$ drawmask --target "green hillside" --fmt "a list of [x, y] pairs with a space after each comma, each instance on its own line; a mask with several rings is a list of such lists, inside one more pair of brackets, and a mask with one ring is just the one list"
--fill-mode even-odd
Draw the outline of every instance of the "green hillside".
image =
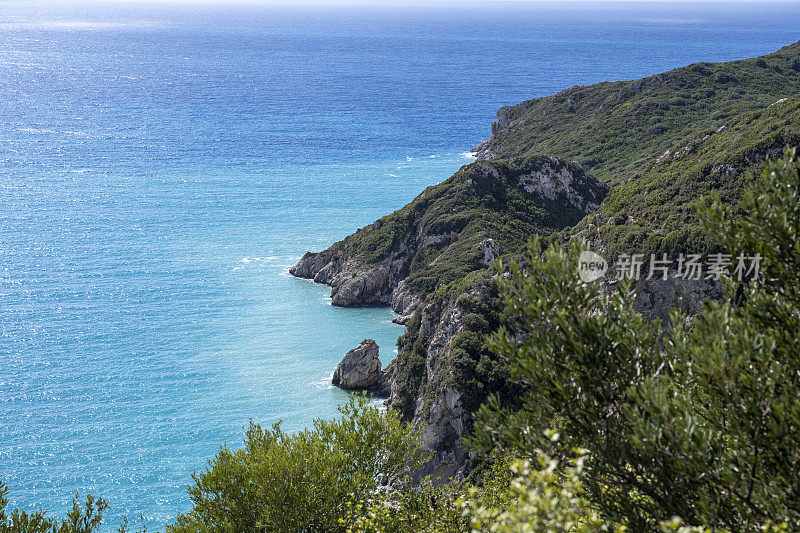
[[[426, 295], [478, 269], [484, 268], [500, 253], [518, 252], [532, 235], [548, 236], [576, 224], [603, 200], [608, 188], [578, 165], [547, 157], [538, 156], [508, 161], [477, 162], [463, 167], [451, 177], [438, 185], [429, 187], [406, 206], [347, 237], [319, 254], [308, 254], [301, 262], [309, 262], [318, 257], [333, 273], [328, 277], [359, 275], [373, 267], [390, 269], [393, 282], [403, 278], [407, 288], [418, 294]], [[555, 185], [565, 189], [551, 192], [550, 197], [525, 189], [540, 185], [541, 179], [569, 180]], [[388, 285], [376, 291], [375, 298], [394, 287]], [[371, 303], [369, 299], [362, 298], [358, 303]], [[301, 270], [296, 266], [291, 273], [296, 275]], [[318, 272], [308, 271], [308, 277], [314, 277]]]
[[481, 153], [503, 158], [542, 154], [578, 161], [602, 180], [615, 184], [640, 173], [640, 168], [689, 137], [705, 130], [716, 130], [745, 113], [766, 108], [778, 100], [800, 93], [800, 42], [761, 57], [725, 63], [698, 63], [638, 80], [599, 83], [594, 85], [573, 87], [554, 95], [528, 101], [499, 110], [492, 137], [483, 147]]
[[580, 234], [613, 256], [617, 252], [635, 250], [639, 253], [676, 253], [688, 247], [701, 253], [718, 245], [701, 232], [692, 205], [702, 196], [716, 190], [727, 204], [737, 203], [745, 186], [754, 179], [753, 168], [759, 169], [763, 158], [779, 156], [785, 146], [800, 146], [800, 94], [795, 93], [784, 101], [727, 118], [725, 126], [715, 129], [699, 128], [679, 139], [668, 148], [669, 153], [650, 158], [637, 165], [635, 174], [617, 183], [598, 210], [569, 231], [569, 235]]

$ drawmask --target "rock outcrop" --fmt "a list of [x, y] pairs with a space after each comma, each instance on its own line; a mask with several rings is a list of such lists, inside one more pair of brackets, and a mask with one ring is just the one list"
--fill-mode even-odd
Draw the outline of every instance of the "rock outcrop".
[[578, 164], [547, 157], [536, 157], [514, 164], [479, 161], [465, 166], [454, 176], [438, 186], [429, 188], [404, 208], [365, 227], [322, 252], [308, 252], [290, 270], [291, 274], [331, 286], [331, 304], [338, 306], [355, 306], [373, 304], [390, 305], [400, 316], [397, 322], [404, 323], [429, 293], [436, 289], [430, 282], [443, 286], [471, 271], [485, 268], [503, 253], [511, 253], [525, 245], [515, 236], [506, 235], [507, 220], [515, 219], [524, 225], [518, 229], [530, 235], [555, 231], [575, 223], [598, 206], [607, 193], [607, 187], [589, 174]]
[[466, 461], [466, 451], [461, 440], [466, 431], [469, 414], [463, 409], [461, 397], [461, 393], [452, 387], [445, 387], [430, 408], [428, 416], [424, 419], [420, 436], [422, 448], [432, 453], [432, 457], [418, 474], [419, 479], [430, 476], [434, 479], [445, 480], [455, 477]]
[[636, 308], [642, 315], [651, 320], [659, 320], [665, 325], [669, 324], [669, 315], [671, 308], [676, 307], [690, 317], [700, 313], [704, 301], [709, 299], [718, 300], [722, 298], [723, 290], [721, 282], [713, 279], [700, 279], [696, 280], [677, 277], [674, 271], [665, 279], [640, 280], [637, 285], [637, 293]]
[[[415, 300], [410, 293], [401, 298], [394, 298], [394, 291], [404, 278], [404, 273], [409, 262], [413, 257], [413, 248], [402, 244], [391, 256], [374, 264], [369, 264], [358, 256], [348, 257], [341, 254], [335, 248], [318, 253], [307, 252], [289, 271], [292, 275], [313, 280], [331, 286], [331, 303], [336, 306], [346, 307], [375, 304], [392, 305], [393, 309], [400, 314], [408, 314], [411, 310], [404, 307], [413, 304]], [[363, 233], [366, 229], [358, 230]]]
[[565, 166], [556, 159], [552, 158], [553, 165], [545, 164], [540, 168], [529, 173], [522, 174], [519, 178], [519, 186], [529, 193], [540, 195], [551, 200], [561, 199], [586, 214], [594, 212], [598, 207], [600, 202], [605, 196], [605, 189], [598, 190], [594, 185], [593, 178], [582, 172], [582, 167], [577, 161]]
[[351, 390], [365, 390], [376, 396], [388, 398], [391, 393], [395, 368], [395, 361], [390, 362], [385, 369], [381, 371], [381, 362], [379, 358], [379, 347], [374, 339], [365, 339], [358, 346], [347, 353], [334, 371], [332, 378], [332, 384], [341, 388]]
[[500, 249], [498, 244], [492, 239], [486, 239], [479, 244], [479, 248], [482, 254], [482, 258], [481, 261], [484, 266], [488, 266], [492, 264], [492, 262], [500, 256]]
[[365, 339], [358, 346], [347, 353], [334, 371], [332, 378], [332, 384], [345, 389], [366, 389], [377, 386], [382, 381], [381, 363], [379, 359], [379, 347], [374, 339]]

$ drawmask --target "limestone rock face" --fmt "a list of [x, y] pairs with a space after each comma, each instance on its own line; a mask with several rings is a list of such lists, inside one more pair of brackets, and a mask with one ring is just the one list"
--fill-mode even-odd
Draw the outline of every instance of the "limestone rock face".
[[332, 291], [331, 296], [333, 305], [345, 307], [358, 305], [373, 300], [374, 296], [385, 291], [388, 282], [389, 274], [389, 270], [382, 266], [355, 273], [349, 273], [338, 277], [332, 285]]
[[391, 305], [392, 309], [400, 315], [392, 320], [399, 324], [405, 325], [421, 302], [421, 297], [411, 291], [403, 280], [398, 284], [397, 288], [393, 291]]
[[[331, 286], [331, 303], [336, 306], [346, 307], [376, 304], [391, 304], [394, 291], [403, 278], [402, 273], [413, 255], [405, 244], [401, 244], [393, 255], [376, 264], [366, 265], [357, 258], [342, 258], [332, 249], [317, 253], [306, 253], [297, 264], [290, 268], [289, 273], [297, 277], [311, 279], [316, 282]], [[360, 231], [370, 231], [371, 227]]]
[[373, 339], [366, 339], [355, 348], [347, 353], [334, 372], [332, 379], [332, 384], [345, 389], [365, 389], [379, 385], [382, 380], [381, 363], [379, 359], [379, 347]]
[[325, 254], [321, 253], [315, 254], [308, 251], [297, 264], [290, 269], [291, 274], [298, 277], [313, 279], [328, 263], [330, 259]]
[[579, 163], [573, 162], [566, 166], [557, 160], [553, 159], [550, 164], [545, 163], [540, 169], [519, 176], [519, 187], [531, 194], [537, 194], [551, 200], [559, 198], [576, 208], [588, 214], [595, 211], [604, 197], [607, 189], [594, 178], [585, 173]]
[[[462, 440], [468, 430], [471, 414], [464, 406], [460, 383], [449, 378], [455, 374], [453, 355], [453, 341], [463, 330], [462, 318], [467, 311], [459, 304], [459, 297], [441, 305], [431, 301], [419, 308], [419, 324], [416, 337], [424, 346], [425, 359], [423, 380], [426, 384], [415, 393], [412, 409], [405, 411], [404, 415], [420, 432], [422, 449], [432, 455], [420, 471], [414, 474], [419, 481], [429, 475], [435, 482], [445, 482], [451, 478], [460, 479], [468, 454]], [[484, 298], [491, 285], [485, 281], [469, 288], [465, 294], [470, 299]], [[399, 368], [408, 363], [409, 352], [414, 346], [401, 342], [394, 364]], [[398, 408], [404, 403], [395, 385], [390, 392], [388, 406]]]
[[396, 367], [396, 359], [393, 359], [381, 373], [381, 378], [378, 384], [371, 390], [375, 396], [386, 398], [390, 397], [395, 384], [394, 375]]
[[431, 476], [436, 480], [446, 481], [455, 475], [463, 465], [466, 458], [465, 451], [461, 439], [465, 433], [467, 413], [462, 409], [461, 394], [452, 387], [445, 387], [436, 399], [430, 409], [428, 416], [421, 425], [421, 434], [422, 448], [432, 453], [432, 457], [424, 466], [421, 472], [416, 474], [421, 478]]
[[481, 260], [483, 265], [488, 266], [496, 259], [500, 256], [500, 251], [499, 246], [496, 241], [490, 238], [483, 241], [479, 244], [479, 249], [483, 256]]
[[670, 308], [676, 306], [690, 318], [700, 313], [703, 303], [707, 300], [720, 300], [723, 295], [722, 285], [719, 281], [702, 279], [698, 280], [692, 280], [677, 278], [674, 271], [665, 279], [641, 280], [637, 285], [637, 291], [636, 308], [642, 315], [651, 320], [660, 320], [663, 324], [668, 325]]

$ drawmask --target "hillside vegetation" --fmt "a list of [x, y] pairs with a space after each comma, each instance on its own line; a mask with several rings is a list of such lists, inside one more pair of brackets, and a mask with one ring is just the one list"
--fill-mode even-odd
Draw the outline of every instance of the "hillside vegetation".
[[716, 240], [702, 231], [692, 206], [698, 198], [716, 190], [724, 202], [733, 205], [737, 203], [745, 186], [753, 181], [760, 171], [760, 162], [766, 158], [779, 156], [785, 146], [800, 146], [800, 94], [799, 90], [783, 101], [727, 118], [725, 125], [715, 129], [697, 129], [681, 138], [660, 155], [646, 160], [637, 167], [635, 175], [619, 181], [597, 211], [583, 220], [573, 229], [566, 231], [570, 235], [579, 235], [594, 243], [594, 247], [614, 257], [620, 252], [655, 253], [676, 253], [690, 248], [698, 253], [706, 252], [718, 246]]
[[505, 159], [542, 154], [578, 161], [605, 182], [615, 184], [640, 173], [640, 168], [664, 153], [680, 145], [681, 141], [704, 131], [714, 131], [747, 112], [764, 109], [780, 99], [797, 95], [800, 91], [800, 42], [761, 57], [725, 63], [698, 63], [638, 80], [599, 83], [594, 85], [573, 87], [554, 95], [528, 101], [500, 109], [491, 139], [479, 146], [479, 156]]
[[459, 279], [473, 270], [487, 266], [479, 245], [487, 239], [493, 239], [502, 252], [517, 252], [531, 235], [546, 235], [578, 223], [587, 213], [578, 207], [539, 195], [528, 194], [518, 185], [519, 177], [538, 171], [543, 165], [552, 166], [557, 173], [563, 169], [574, 172], [578, 193], [599, 205], [605, 195], [606, 188], [585, 174], [580, 168], [572, 168], [566, 163], [549, 158], [534, 157], [526, 159], [467, 165], [442, 184], [429, 188], [404, 208], [380, 220], [380, 228], [361, 239], [344, 239], [343, 252], [348, 255], [362, 254], [366, 261], [377, 260], [392, 249], [411, 228], [429, 239], [419, 247], [408, 267], [406, 284], [421, 293], [430, 293], [438, 287]]

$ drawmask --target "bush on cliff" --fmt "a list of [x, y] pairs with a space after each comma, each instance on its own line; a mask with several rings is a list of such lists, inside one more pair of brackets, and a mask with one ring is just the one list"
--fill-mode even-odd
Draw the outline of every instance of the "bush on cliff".
[[[578, 244], [567, 249], [531, 250], [526, 268], [512, 263], [512, 275], [503, 288], [516, 330], [501, 329], [494, 339], [494, 350], [512, 364], [514, 379], [526, 389], [523, 408], [514, 412], [489, 403], [477, 416], [475, 444], [480, 448], [525, 457], [540, 449], [563, 461], [577, 447], [589, 450], [583, 484], [588, 501], [608, 520], [623, 522], [635, 531], [654, 530], [673, 515], [705, 527], [742, 532], [781, 527], [791, 531], [800, 528], [800, 379], [800, 351], [796, 337], [800, 322], [800, 167], [792, 150], [784, 159], [766, 164], [761, 181], [746, 194], [739, 211], [745, 216], [732, 218], [733, 211], [714, 197], [698, 212], [704, 227], [735, 253], [760, 254], [766, 280], [738, 284], [729, 279], [726, 300], [708, 303], [692, 322], [673, 312], [672, 329], [666, 332], [634, 311], [634, 295], [630, 285], [622, 283], [613, 293], [580, 281], [576, 272]], [[553, 426], [562, 435], [557, 441], [547, 437], [544, 430]]]
[[[425, 485], [402, 493], [382, 493], [368, 501], [355, 504], [342, 522], [348, 524], [347, 533], [401, 533], [414, 532], [437, 533], [517, 533], [521, 532], [542, 533], [598, 533], [603, 532], [624, 533], [632, 530], [601, 515], [588, 499], [584, 484], [586, 475], [585, 466], [586, 456], [584, 450], [576, 450], [574, 457], [561, 462], [539, 452], [530, 460], [497, 460], [491, 470], [484, 473], [477, 485], [452, 483], [442, 486]], [[660, 522], [658, 531], [662, 533], [713, 533], [709, 528], [685, 526], [679, 516]], [[788, 533], [787, 529], [771, 528], [763, 533]], [[544, 435], [551, 440], [558, 440], [558, 435], [551, 430]]]
[[193, 475], [194, 484], [188, 489], [194, 507], [167, 529], [170, 533], [264, 531], [343, 531], [338, 519], [345, 517], [348, 500], [361, 501], [371, 496], [380, 485], [406, 486], [410, 473], [420, 467], [425, 457], [419, 449], [417, 433], [402, 422], [396, 412], [377, 409], [367, 397], [354, 395], [340, 410], [343, 416], [332, 421], [316, 420], [312, 428], [291, 434], [284, 432], [278, 423], [268, 430], [253, 423], [246, 432], [243, 449], [233, 451], [224, 446], [205, 472]]
[[347, 517], [348, 533], [402, 533], [423, 531], [427, 533], [472, 533], [481, 532], [516, 533], [521, 531], [585, 533], [607, 531], [622, 531], [621, 527], [603, 520], [591, 507], [585, 498], [581, 483], [584, 458], [580, 456], [565, 463], [563, 469], [558, 469], [558, 462], [542, 455], [531, 461], [497, 460], [491, 469], [482, 474], [479, 485], [449, 483], [438, 487], [425, 484], [408, 492], [383, 494], [376, 498], [354, 505]]

